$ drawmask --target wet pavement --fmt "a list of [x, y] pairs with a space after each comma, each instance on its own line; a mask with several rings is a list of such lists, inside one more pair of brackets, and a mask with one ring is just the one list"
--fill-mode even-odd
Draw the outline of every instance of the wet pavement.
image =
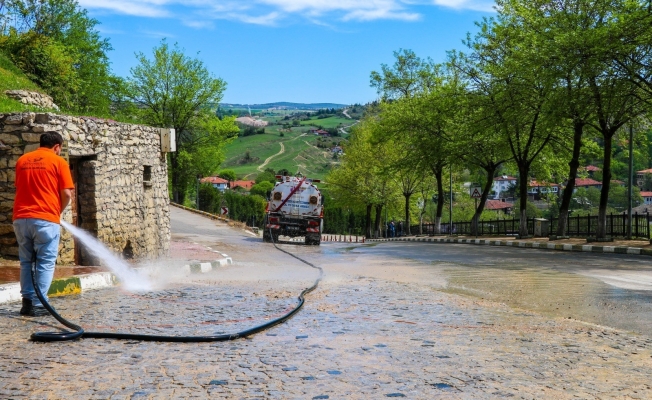
[[[246, 339], [230, 342], [189, 344], [89, 339], [63, 343], [34, 343], [27, 340], [33, 331], [59, 329], [53, 318], [19, 318], [16, 304], [0, 305], [0, 398], [131, 398], [360, 399], [400, 397], [416, 399], [540, 398], [652, 398], [652, 339], [644, 329], [649, 325], [647, 278], [652, 268], [643, 257], [559, 253], [483, 246], [404, 243], [353, 245], [330, 243], [317, 247], [281, 245], [325, 269], [324, 279], [316, 291], [308, 295], [304, 309], [287, 323]], [[174, 240], [187, 243], [186, 249], [202, 246], [228, 254], [235, 264], [206, 274], [186, 276], [178, 272], [178, 261], [163, 260], [153, 278], [160, 283], [156, 291], [144, 294], [127, 293], [117, 288], [90, 291], [78, 296], [51, 299], [54, 306], [65, 316], [91, 330], [190, 335], [207, 335], [238, 331], [277, 317], [296, 304], [296, 295], [316, 278], [315, 271], [250, 235], [179, 210], [172, 209]], [[636, 320], [630, 328], [623, 320]], [[183, 256], [199, 254], [198, 248]]]

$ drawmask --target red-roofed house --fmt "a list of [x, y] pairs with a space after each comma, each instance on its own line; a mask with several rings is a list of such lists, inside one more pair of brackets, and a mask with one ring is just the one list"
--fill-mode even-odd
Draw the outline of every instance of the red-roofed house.
[[590, 178], [593, 178], [595, 172], [598, 172], [602, 170], [601, 168], [593, 165], [589, 165], [585, 167], [581, 167], [580, 170], [583, 170], [587, 172]]
[[230, 189], [242, 188], [246, 191], [250, 191], [251, 187], [255, 184], [255, 181], [247, 180], [241, 180], [239, 181], [234, 181], [230, 183]]
[[554, 183], [539, 182], [535, 180], [531, 180], [528, 186], [528, 195], [532, 196], [535, 200], [539, 200], [541, 195], [550, 193], [557, 194], [559, 193], [559, 185]]
[[485, 204], [485, 208], [486, 210], [497, 211], [501, 211], [505, 213], [505, 214], [509, 214], [512, 212], [514, 205], [515, 204], [499, 200], [487, 200]]
[[643, 197], [645, 206], [646, 205], [652, 205], [652, 191], [641, 191], [640, 194]]
[[647, 170], [643, 170], [637, 171], [637, 186], [642, 187], [644, 183], [646, 174], [647, 175], [652, 175], [652, 169], [645, 169]]
[[214, 177], [206, 177], [201, 179], [200, 182], [203, 183], [210, 183], [214, 186], [213, 187], [221, 191], [228, 189], [228, 184], [229, 184], [228, 180], [221, 178], [217, 176], [212, 176]]
[[602, 187], [602, 183], [593, 179], [589, 178], [576, 178], [575, 181], [575, 188], [585, 188], [594, 187], [598, 189], [600, 191]]

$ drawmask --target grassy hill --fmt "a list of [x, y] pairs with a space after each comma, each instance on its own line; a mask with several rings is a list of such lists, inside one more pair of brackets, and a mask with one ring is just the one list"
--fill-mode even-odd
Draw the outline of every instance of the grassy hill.
[[300, 125], [286, 130], [280, 123], [280, 116], [265, 118], [272, 124], [265, 128], [265, 134], [260, 134], [238, 138], [225, 147], [226, 158], [221, 168], [233, 169], [239, 176], [252, 178], [266, 168], [271, 168], [277, 171], [285, 168], [292, 173], [299, 171], [312, 178], [323, 179], [333, 166], [338, 163], [338, 159], [334, 157], [330, 149], [336, 145], [346, 144], [348, 133], [340, 136], [325, 138], [309, 133], [309, 129], [321, 127], [326, 129], [344, 127], [354, 124], [356, 121], [336, 116], [325, 118], [312, 118], [308, 120], [301, 121]]
[[29, 106], [23, 104], [18, 101], [9, 98], [3, 93], [7, 90], [26, 90], [35, 91], [43, 93], [43, 91], [35, 84], [28, 79], [23, 72], [19, 69], [0, 51], [0, 112], [16, 112], [34, 110], [39, 110], [35, 107]]
[[309, 111], [329, 108], [339, 109], [346, 108], [348, 105], [332, 103], [302, 103], [280, 102], [273, 102], [275, 103], [253, 104], [239, 104], [221, 103], [220, 107], [227, 109], [231, 108], [234, 109], [241, 109], [246, 110], [250, 108], [252, 111], [256, 110], [279, 109], [298, 111]]

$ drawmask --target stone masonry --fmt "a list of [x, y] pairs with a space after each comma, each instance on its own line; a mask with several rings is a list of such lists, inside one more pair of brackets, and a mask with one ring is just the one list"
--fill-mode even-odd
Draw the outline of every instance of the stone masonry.
[[[62, 134], [67, 144], [72, 174], [75, 181], [76, 199], [64, 212], [63, 219], [90, 232], [114, 251], [136, 259], [151, 258], [168, 254], [170, 235], [167, 163], [165, 153], [161, 153], [160, 132], [158, 128], [120, 123], [88, 117], [77, 117], [45, 113], [31, 113], [0, 114], [0, 255], [17, 257], [18, 249], [12, 225], [12, 214], [15, 191], [15, 165], [20, 156], [39, 147], [40, 133], [47, 131], [56, 131]], [[70, 264], [75, 262], [75, 244], [70, 234], [63, 229], [58, 264]], [[97, 260], [93, 260], [83, 249], [79, 249], [76, 262], [83, 265], [97, 265]]]
[[8, 90], [4, 92], [8, 97], [19, 101], [24, 104], [31, 105], [43, 108], [53, 109], [58, 111], [59, 107], [54, 103], [52, 98], [48, 95], [36, 92], [23, 90]]

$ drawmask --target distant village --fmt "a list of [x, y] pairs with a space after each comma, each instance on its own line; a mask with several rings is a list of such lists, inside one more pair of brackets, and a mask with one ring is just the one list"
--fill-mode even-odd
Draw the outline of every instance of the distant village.
[[[494, 178], [494, 179], [491, 193], [485, 205], [485, 209], [493, 211], [500, 211], [510, 215], [514, 207], [514, 193], [518, 178], [506, 175]], [[536, 203], [540, 201], [550, 194], [557, 195], [561, 195], [565, 185], [545, 182], [540, 182], [536, 180], [530, 180], [528, 187], [528, 199]], [[595, 173], [601, 172], [601, 168], [591, 165], [589, 165], [580, 169], [581, 172], [585, 172], [588, 177], [582, 178], [576, 178], [575, 183], [574, 193], [583, 188], [584, 189], [594, 188], [598, 190], [602, 190], [602, 184], [600, 181], [593, 179]], [[649, 209], [652, 213], [652, 207], [646, 207], [652, 205], [652, 191], [647, 191], [641, 190], [640, 194], [643, 200], [642, 204], [632, 210], [635, 212], [644, 213]], [[636, 184], [638, 188], [642, 189], [644, 185], [646, 175], [652, 176], [652, 169], [636, 171]], [[626, 186], [625, 182], [618, 180], [611, 180], [612, 185]]]

